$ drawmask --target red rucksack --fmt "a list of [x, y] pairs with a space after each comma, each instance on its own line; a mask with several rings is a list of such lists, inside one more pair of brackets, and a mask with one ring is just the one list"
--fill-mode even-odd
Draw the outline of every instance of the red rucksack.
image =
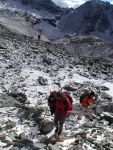
[[73, 99], [72, 98], [68, 92], [64, 92], [72, 105], [73, 102]]
[[70, 102], [71, 106], [73, 102], [73, 100], [69, 93], [67, 92], [58, 92], [54, 91], [52, 92], [51, 92], [49, 97], [48, 100], [48, 106], [49, 104], [51, 114], [54, 114], [56, 109], [56, 105], [55, 105], [57, 100], [57, 96], [59, 93], [60, 98], [61, 96], [63, 100], [64, 98], [63, 103], [66, 109], [67, 105], [67, 103], [65, 99], [66, 96]]

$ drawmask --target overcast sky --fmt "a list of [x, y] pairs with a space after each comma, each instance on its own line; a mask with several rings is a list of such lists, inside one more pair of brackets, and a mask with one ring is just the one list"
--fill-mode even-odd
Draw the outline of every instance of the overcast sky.
[[[77, 7], [87, 1], [88, 0], [52, 0], [53, 2], [60, 6], [65, 7]], [[113, 0], [104, 0], [102, 1], [107, 1], [112, 3], [113, 5]]]

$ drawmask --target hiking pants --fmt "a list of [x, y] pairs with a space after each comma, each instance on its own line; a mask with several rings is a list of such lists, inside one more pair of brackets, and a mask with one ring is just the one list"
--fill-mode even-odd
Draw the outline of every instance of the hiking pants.
[[54, 124], [54, 126], [57, 128], [55, 129], [59, 129], [58, 130], [59, 135], [62, 131], [64, 122], [65, 122], [65, 118], [62, 114], [58, 113], [55, 113]]
[[82, 107], [82, 109], [79, 115], [79, 117], [80, 117], [84, 115], [86, 112], [88, 115], [89, 119], [93, 119], [92, 110], [91, 109], [87, 107], [86, 109], [86, 107]]

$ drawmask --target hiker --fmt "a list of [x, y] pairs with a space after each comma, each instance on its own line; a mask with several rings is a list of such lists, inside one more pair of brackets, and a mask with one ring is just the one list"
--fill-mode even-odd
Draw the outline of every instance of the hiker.
[[51, 114], [53, 115], [54, 113], [54, 124], [56, 128], [55, 131], [55, 135], [58, 136], [62, 133], [63, 125], [67, 116], [68, 116], [69, 112], [70, 110], [71, 112], [72, 106], [72, 105], [65, 92], [60, 91], [56, 92], [58, 91], [54, 91], [52, 92], [51, 92], [49, 97], [48, 100], [48, 104], [50, 108]]
[[87, 92], [83, 93], [80, 97], [80, 104], [82, 108], [82, 110], [78, 116], [78, 119], [80, 119], [82, 115], [86, 112], [88, 113], [89, 120], [93, 121], [92, 109], [91, 111], [90, 107], [91, 105], [95, 103], [96, 103], [95, 93], [92, 91], [91, 92]]
[[42, 30], [39, 30], [38, 37], [39, 42], [41, 39]]

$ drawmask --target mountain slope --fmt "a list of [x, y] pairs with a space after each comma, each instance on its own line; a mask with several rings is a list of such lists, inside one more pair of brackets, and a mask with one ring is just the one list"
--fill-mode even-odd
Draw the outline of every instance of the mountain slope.
[[[1, 0], [0, 3], [0, 23], [10, 29], [16, 31], [14, 32], [22, 33], [25, 35], [37, 38], [37, 37], [39, 30], [42, 30], [42, 36], [41, 40], [45, 40], [52, 39], [60, 37], [62, 37], [62, 35], [59, 30], [56, 26], [57, 21], [56, 17], [60, 16], [62, 13], [63, 9], [55, 5], [51, 0], [35, 1], [29, 1], [26, 4], [22, 1], [17, 0], [13, 1], [14, 0], [8, 1], [9, 0], [3, 1]], [[26, 0], [25, 2], [27, 2]]]
[[99, 1], [94, 0], [96, 1], [89, 1], [85, 3], [76, 9], [71, 13], [66, 15], [60, 20], [59, 27], [63, 32], [74, 34], [75, 33], [78, 35], [94, 35], [98, 37], [102, 38], [108, 41], [112, 41], [113, 39], [113, 34], [112, 36], [113, 28], [113, 20], [112, 15], [113, 6], [109, 4], [111, 3]]
[[[72, 148], [78, 150], [82, 149], [84, 150], [88, 149], [92, 150], [97, 149], [112, 149], [113, 145], [112, 144], [113, 137], [112, 136], [113, 131], [112, 126], [113, 119], [112, 118], [112, 111], [113, 75], [113, 64], [112, 59], [108, 61], [109, 57], [106, 52], [112, 52], [112, 49], [108, 43], [94, 37], [87, 37], [83, 36], [79, 37], [74, 37], [70, 39], [62, 39], [54, 43], [39, 41], [30, 37], [15, 33], [0, 25], [0, 96], [0, 145], [3, 150], [10, 149], [48, 149], [51, 145], [52, 149], [59, 149], [64, 150], [64, 148], [68, 149]], [[67, 139], [62, 142], [57, 143], [50, 141], [43, 143], [39, 138], [44, 137], [43, 132], [40, 132], [40, 125], [43, 121], [47, 126], [43, 127], [43, 131], [49, 127], [50, 132], [53, 128], [53, 116], [51, 116], [47, 106], [47, 99], [51, 90], [58, 90], [63, 87], [71, 92], [74, 99], [73, 106], [73, 111], [69, 118], [67, 118], [63, 129], [63, 133]], [[96, 113], [100, 115], [95, 118], [93, 122], [90, 122], [84, 115], [81, 120], [76, 119], [79, 112], [79, 98], [81, 94], [85, 89], [94, 90], [98, 96], [98, 99], [100, 103], [96, 109]], [[94, 51], [92, 50], [99, 52], [99, 57], [95, 59], [95, 53], [89, 53]], [[79, 137], [80, 142], [76, 145], [75, 141]], [[105, 58], [101, 58], [102, 53], [107, 56]], [[81, 50], [81, 55], [74, 51]], [[105, 122], [104, 118], [104, 114], [107, 118]], [[88, 52], [88, 58], [85, 52], [84, 51]], [[102, 50], [98, 49], [99, 45]], [[107, 111], [107, 114], [102, 112]], [[75, 49], [72, 49], [74, 45]]]

